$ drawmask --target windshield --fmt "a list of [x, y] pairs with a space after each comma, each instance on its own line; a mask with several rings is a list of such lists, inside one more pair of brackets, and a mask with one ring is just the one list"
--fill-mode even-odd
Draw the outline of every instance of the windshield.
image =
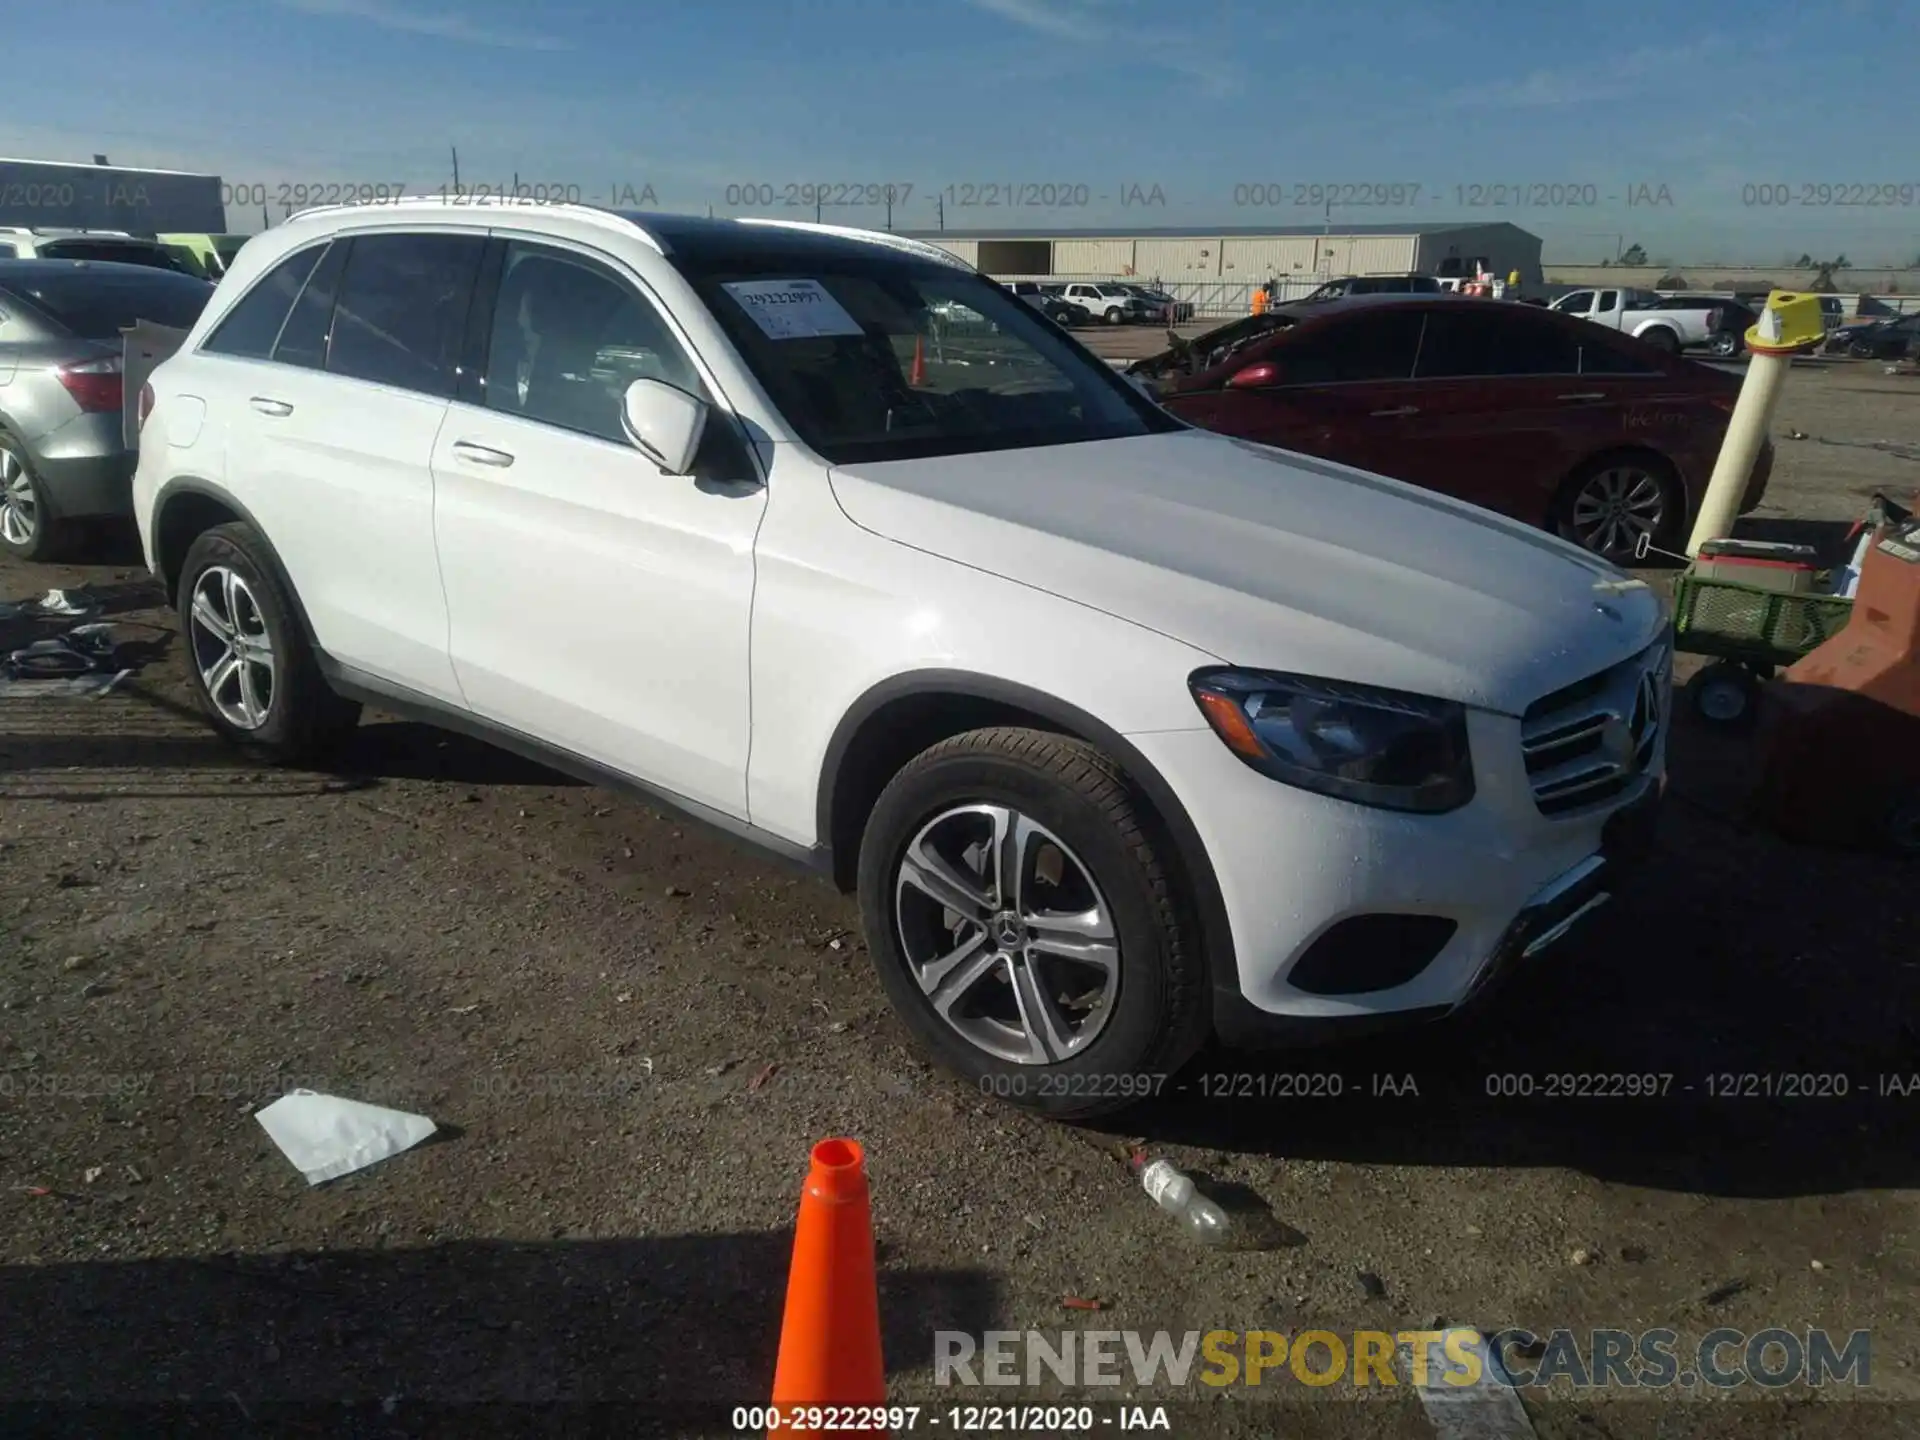
[[186, 273], [184, 265], [168, 248], [160, 244], [96, 239], [44, 241], [37, 247], [41, 256], [49, 259], [106, 261], [143, 266]]
[[687, 260], [679, 262], [787, 421], [808, 445], [833, 464], [929, 457], [1140, 436], [1184, 428], [1032, 309], [977, 273], [934, 263], [812, 254], [791, 265], [773, 256], [702, 272]]
[[209, 283], [189, 276], [163, 271], [64, 270], [47, 267], [47, 273], [28, 279], [9, 277], [4, 286], [79, 338], [111, 340], [140, 320], [178, 329], [191, 328], [214, 291]]

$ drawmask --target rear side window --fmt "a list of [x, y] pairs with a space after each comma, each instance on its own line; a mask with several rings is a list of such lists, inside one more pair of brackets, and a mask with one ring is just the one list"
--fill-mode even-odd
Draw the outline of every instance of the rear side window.
[[307, 280], [286, 319], [272, 354], [274, 361], [312, 369], [325, 369], [327, 360], [327, 345], [333, 321], [338, 283], [349, 248], [346, 242], [336, 242], [330, 246]]
[[1581, 345], [1580, 374], [1653, 376], [1665, 373], [1659, 366], [1630, 353], [1623, 348], [1583, 340]]
[[1358, 314], [1332, 324], [1322, 324], [1273, 350], [1270, 358], [1282, 363], [1286, 384], [1348, 383], [1408, 379], [1412, 377], [1424, 316], [1421, 312], [1397, 308]]
[[341, 281], [327, 361], [328, 372], [450, 399], [456, 389], [458, 356], [469, 301], [486, 241], [481, 236], [442, 234], [377, 234], [353, 239]]
[[18, 246], [11, 242], [0, 242], [0, 258], [18, 258]]
[[38, 248], [42, 257], [53, 259], [102, 261], [137, 265], [186, 273], [186, 268], [165, 247], [108, 241], [82, 240], [55, 240], [42, 243]]
[[292, 305], [327, 246], [322, 243], [294, 253], [260, 279], [221, 320], [201, 349], [207, 353], [259, 360], [269, 359]]
[[1579, 374], [1580, 346], [1558, 326], [1550, 323], [1531, 323], [1523, 311], [1492, 313], [1478, 311], [1436, 312], [1428, 315], [1415, 374], [1419, 378], [1481, 377]]

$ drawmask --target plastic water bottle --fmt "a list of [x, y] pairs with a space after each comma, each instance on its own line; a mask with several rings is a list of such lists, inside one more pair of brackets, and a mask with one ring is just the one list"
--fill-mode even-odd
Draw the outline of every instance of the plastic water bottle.
[[1179, 1217], [1190, 1236], [1203, 1244], [1219, 1244], [1226, 1239], [1229, 1224], [1226, 1214], [1215, 1202], [1200, 1193], [1191, 1177], [1163, 1159], [1137, 1164], [1143, 1187], [1151, 1198], [1163, 1209]]

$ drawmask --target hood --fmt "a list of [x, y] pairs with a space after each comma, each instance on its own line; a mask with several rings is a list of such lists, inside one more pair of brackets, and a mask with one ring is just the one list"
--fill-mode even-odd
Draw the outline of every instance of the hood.
[[853, 523], [892, 540], [1124, 618], [1232, 664], [1285, 670], [1412, 691], [1506, 713], [1636, 653], [1662, 631], [1666, 615], [1657, 597], [1644, 587], [1617, 594], [1601, 587], [1624, 572], [1529, 526], [1381, 477], [1199, 430], [1114, 441], [835, 467], [831, 476], [836, 498]]

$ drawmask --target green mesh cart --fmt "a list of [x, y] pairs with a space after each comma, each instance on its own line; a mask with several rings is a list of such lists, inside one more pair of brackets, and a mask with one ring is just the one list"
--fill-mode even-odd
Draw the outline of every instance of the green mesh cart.
[[1714, 657], [1717, 663], [1701, 671], [1689, 689], [1700, 717], [1720, 726], [1739, 726], [1753, 719], [1760, 685], [1846, 627], [1852, 608], [1852, 599], [1816, 593], [1784, 593], [1730, 581], [1705, 578], [1690, 571], [1679, 578], [1674, 597], [1674, 650]]

